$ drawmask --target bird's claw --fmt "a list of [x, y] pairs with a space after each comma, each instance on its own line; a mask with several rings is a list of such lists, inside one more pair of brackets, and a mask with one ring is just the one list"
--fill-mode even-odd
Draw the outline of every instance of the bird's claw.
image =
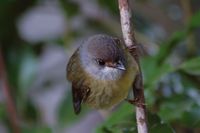
[[131, 104], [139, 106], [143, 105], [141, 106], [144, 106], [147, 104], [139, 102], [139, 98], [135, 98], [133, 99], [124, 99], [127, 101]]

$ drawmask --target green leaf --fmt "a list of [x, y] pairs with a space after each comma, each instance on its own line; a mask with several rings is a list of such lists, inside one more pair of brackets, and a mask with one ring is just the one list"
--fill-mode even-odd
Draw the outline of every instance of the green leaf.
[[113, 13], [111, 14], [119, 15], [117, 14], [118, 12], [118, 5], [117, 1], [113, 0], [115, 1], [109, 0], [98, 0], [98, 3], [102, 6], [107, 7], [107, 9], [108, 9]]
[[195, 75], [200, 75], [200, 57], [196, 57], [196, 58], [191, 59], [187, 61], [180, 65], [179, 69], [180, 69], [190, 74]]
[[131, 104], [125, 103], [119, 108], [119, 109], [110, 116], [106, 123], [107, 124], [114, 124], [118, 122], [119, 122], [124, 119], [124, 116], [125, 118], [128, 114], [129, 115], [133, 113], [133, 106]]
[[136, 133], [136, 127], [135, 116], [133, 114], [134, 110], [133, 106], [127, 103], [124, 103], [124, 104], [119, 107], [121, 108], [119, 108], [114, 112], [112, 114], [99, 128], [98, 127], [96, 133]]
[[[111, 116], [108, 121], [107, 121], [103, 124], [101, 128], [98, 129], [96, 133], [137, 133], [137, 128], [135, 120], [135, 113], [131, 108], [129, 113], [129, 111], [127, 112], [125, 111], [127, 107], [126, 107], [127, 105], [120, 107], [120, 109]], [[169, 124], [165, 123], [161, 120], [157, 114], [153, 114], [149, 112], [147, 113], [148, 119], [148, 124], [149, 132], [152, 133], [158, 133], [162, 132], [167, 133], [174, 133], [173, 129], [171, 128]], [[123, 117], [120, 116], [122, 113]], [[120, 112], [123, 111], [123, 113]], [[111, 122], [110, 120], [111, 118]]]
[[187, 32], [185, 31], [178, 31], [174, 33], [173, 34], [169, 40], [162, 44], [158, 53], [159, 54], [155, 54], [157, 55], [155, 56], [157, 64], [162, 64], [169, 56], [177, 45], [186, 38], [187, 34]]
[[37, 121], [39, 117], [39, 113], [37, 109], [30, 99], [25, 99], [27, 100], [24, 100], [22, 105], [20, 106], [22, 106], [20, 112], [22, 114], [20, 114], [24, 119], [25, 117], [25, 121], [30, 123], [34, 123], [37, 122]]
[[193, 99], [191, 99], [186, 95], [180, 94], [182, 95], [175, 95], [172, 97], [170, 97], [164, 100], [161, 105], [160, 108], [159, 114], [162, 119], [169, 122], [172, 121], [179, 119], [181, 119], [181, 118], [183, 114], [186, 110], [190, 110], [192, 105], [193, 105], [194, 101], [191, 100]]
[[5, 104], [1, 104], [0, 102], [0, 120], [4, 119], [6, 115], [6, 109]]
[[166, 133], [174, 133], [173, 129], [172, 128], [169, 124], [163, 122], [157, 114], [153, 114], [149, 112], [148, 113], [148, 120], [149, 124], [148, 122], [149, 129], [149, 133], [163, 133], [161, 132]]
[[20, 88], [22, 93], [25, 93], [28, 88], [29, 90], [29, 87], [33, 80], [35, 76], [36, 70], [37, 62], [36, 58], [31, 51], [26, 51], [23, 55], [21, 62], [21, 64], [19, 72], [19, 79], [18, 77], [19, 86]]
[[183, 115], [182, 119], [179, 121], [182, 123], [187, 127], [191, 127], [196, 128], [200, 126], [200, 107], [199, 105], [195, 105], [191, 107], [191, 109], [184, 112]]
[[200, 27], [200, 11], [199, 11], [194, 15], [193, 15], [190, 22], [188, 28], [189, 26], [189, 30], [190, 30]]
[[17, 0], [0, 0], [0, 3], [1, 5], [10, 4], [16, 1]]
[[71, 95], [67, 95], [67, 93], [65, 97], [63, 100], [60, 104], [59, 108], [58, 109], [58, 115], [59, 123], [60, 121], [62, 125], [63, 124], [70, 121], [71, 122], [75, 120], [77, 118], [74, 112], [72, 102], [71, 98], [72, 99]]
[[163, 124], [159, 123], [161, 124], [155, 124], [155, 126], [150, 129], [149, 133], [175, 133], [175, 131], [167, 124]]
[[143, 58], [142, 62], [141, 63], [142, 70], [144, 77], [144, 83], [146, 87], [151, 88], [153, 84], [154, 85], [164, 76], [165, 76], [171, 72], [172, 72], [176, 69], [174, 68], [170, 65], [171, 64], [165, 63], [158, 65], [155, 58], [153, 57], [146, 57], [148, 58]]
[[81, 110], [81, 111], [79, 115], [76, 115], [74, 112], [72, 100], [72, 97], [71, 92], [67, 92], [66, 96], [65, 97], [61, 102], [58, 109], [57, 116], [58, 114], [58, 119], [61, 125], [62, 126], [66, 124], [67, 123], [71, 123], [80, 119], [88, 110], [86, 106], [85, 107], [83, 103]]
[[60, 0], [61, 4], [61, 5], [65, 11], [68, 16], [70, 17], [74, 16], [80, 12], [79, 9], [80, 8], [78, 4], [77, 3], [72, 1]]
[[48, 127], [31, 127], [27, 128], [23, 128], [22, 133], [52, 133], [51, 129]]

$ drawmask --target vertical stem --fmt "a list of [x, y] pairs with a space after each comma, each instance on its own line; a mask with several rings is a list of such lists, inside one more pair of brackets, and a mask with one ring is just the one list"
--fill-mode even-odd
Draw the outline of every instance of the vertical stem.
[[13, 129], [14, 133], [20, 133], [20, 130], [18, 126], [17, 114], [15, 108], [14, 103], [11, 96], [10, 91], [10, 89], [9, 84], [7, 80], [7, 76], [5, 67], [4, 63], [3, 56], [1, 49], [0, 50], [0, 80], [2, 85], [3, 95], [4, 93], [6, 103], [7, 111], [11, 125]]
[[123, 37], [126, 45], [129, 49], [131, 54], [138, 64], [139, 68], [139, 71], [133, 84], [133, 89], [134, 97], [136, 101], [136, 117], [138, 133], [148, 133], [147, 123], [146, 112], [145, 102], [144, 93], [143, 82], [142, 78], [142, 74], [140, 66], [138, 53], [137, 44], [134, 33], [131, 21], [131, 12], [129, 6], [128, 0], [118, 0], [120, 13], [121, 22], [121, 26], [123, 34]]
[[[190, 20], [192, 15], [191, 2], [192, 1], [186, 0], [180, 0], [180, 3], [182, 7], [184, 15], [184, 24], [186, 25]], [[189, 55], [189, 56], [194, 55], [197, 51], [196, 52], [195, 41], [195, 35], [193, 31], [186, 39], [187, 43], [187, 47]]]

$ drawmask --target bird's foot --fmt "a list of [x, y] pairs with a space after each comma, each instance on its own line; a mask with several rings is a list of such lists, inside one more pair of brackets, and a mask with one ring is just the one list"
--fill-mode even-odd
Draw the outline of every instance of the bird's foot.
[[131, 104], [138, 106], [145, 106], [146, 104], [145, 103], [141, 103], [139, 100], [139, 98], [135, 98], [133, 99], [124, 99], [127, 101]]

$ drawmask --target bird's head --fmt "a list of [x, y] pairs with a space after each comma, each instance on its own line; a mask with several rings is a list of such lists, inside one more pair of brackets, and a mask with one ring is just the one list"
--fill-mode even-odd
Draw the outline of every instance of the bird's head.
[[125, 57], [125, 53], [126, 51], [123, 45], [120, 41], [119, 39], [110, 37], [111, 36], [103, 35], [96, 35], [91, 37], [82, 45], [80, 53], [82, 65], [85, 70], [94, 77], [99, 79], [106, 80], [114, 80], [118, 79], [126, 72], [127, 62]]

